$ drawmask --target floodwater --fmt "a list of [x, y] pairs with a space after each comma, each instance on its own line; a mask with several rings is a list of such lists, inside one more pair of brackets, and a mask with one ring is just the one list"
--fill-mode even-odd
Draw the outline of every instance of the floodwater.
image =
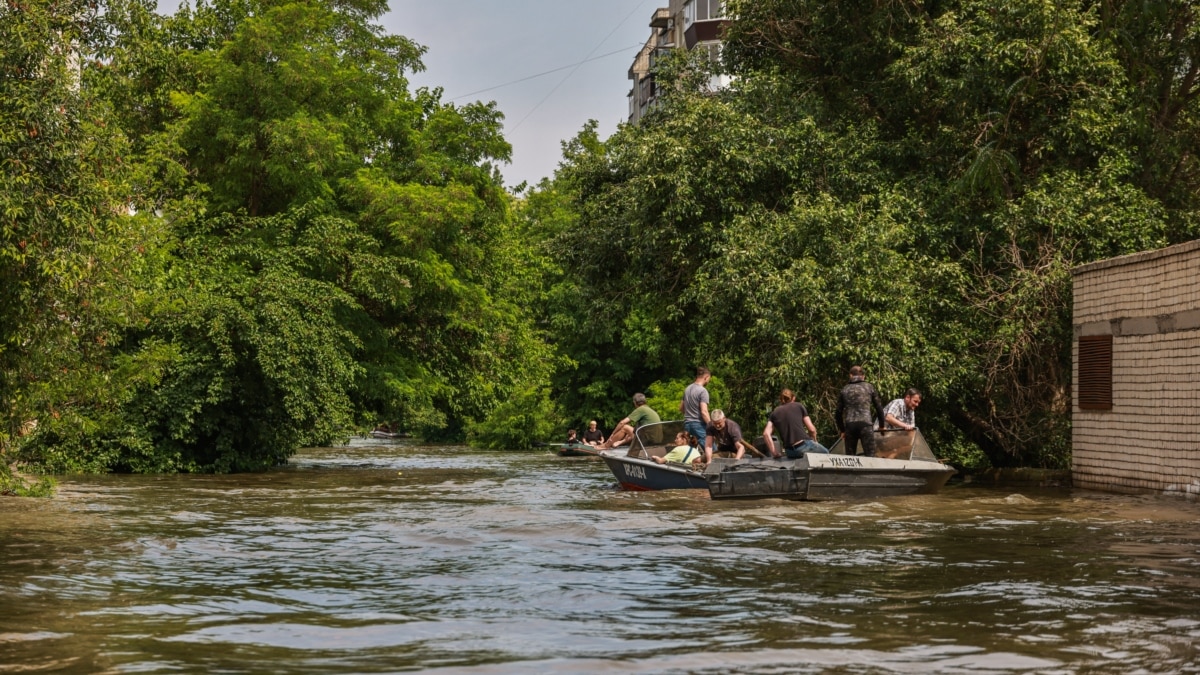
[[53, 500], [0, 499], [0, 672], [159, 673], [365, 673], [414, 671], [460, 673], [1200, 673], [1200, 504], [1167, 498], [948, 486], [940, 495], [838, 503], [712, 502], [704, 491], [622, 492], [602, 462], [536, 453], [483, 453], [457, 448], [359, 443], [348, 447], [302, 451], [288, 467], [262, 474], [188, 477], [103, 476], [65, 479]]

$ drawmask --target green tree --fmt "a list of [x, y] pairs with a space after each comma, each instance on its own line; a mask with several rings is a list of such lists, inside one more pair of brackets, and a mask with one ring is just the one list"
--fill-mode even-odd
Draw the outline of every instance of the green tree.
[[[568, 154], [553, 187], [569, 191], [578, 220], [556, 240], [569, 283], [622, 327], [623, 348], [654, 360], [666, 349], [692, 361], [722, 365], [735, 415], [757, 420], [783, 385], [798, 390], [829, 434], [833, 399], [851, 364], [862, 363], [886, 395], [914, 384], [927, 392], [921, 425], [937, 446], [955, 461], [1062, 466], [1068, 459], [1070, 398], [1070, 273], [1072, 265], [1196, 237], [1194, 176], [1197, 15], [1190, 3], [1070, 2], [975, 0], [936, 3], [766, 0], [731, 3], [722, 67], [736, 76], [732, 87], [716, 93], [705, 89], [705, 64], [682, 57], [656, 74], [666, 99], [658, 111], [602, 143]], [[593, 334], [607, 324], [585, 319], [580, 332]], [[605, 257], [585, 255], [603, 245]]]
[[[418, 68], [421, 49], [405, 38], [386, 35], [372, 21], [385, 9], [384, 3], [263, 2], [230, 24], [226, 35], [188, 64], [198, 83], [195, 91], [175, 94], [180, 116], [163, 132], [179, 144], [186, 164], [207, 191], [209, 208], [263, 214], [312, 202], [327, 204], [357, 225], [376, 257], [365, 267], [347, 257], [323, 270], [326, 280], [336, 280], [365, 309], [365, 318], [352, 326], [362, 343], [364, 372], [355, 398], [363, 421], [390, 420], [427, 435], [461, 438], [468, 424], [485, 416], [504, 394], [528, 385], [527, 365], [540, 361], [541, 347], [510, 280], [509, 203], [495, 166], [509, 158], [510, 148], [500, 133], [502, 117], [493, 105], [471, 104], [460, 108], [441, 102], [439, 91], [409, 92], [403, 72]], [[202, 27], [222, 23], [210, 17], [236, 14], [236, 4], [199, 5], [195, 22]]]
[[484, 429], [498, 406], [545, 381], [553, 360], [540, 332], [532, 323], [529, 264], [496, 168], [511, 152], [500, 133], [502, 116], [490, 103], [457, 107], [441, 102], [439, 90], [410, 93], [403, 72], [418, 68], [421, 49], [405, 38], [386, 35], [374, 23], [385, 3], [324, 1], [202, 2], [164, 18], [145, 0], [114, 0], [105, 15], [109, 31], [83, 74], [83, 87], [106, 100], [111, 114], [130, 134], [129, 202], [138, 212], [121, 220], [146, 235], [121, 297], [132, 315], [108, 341], [105, 360], [85, 382], [121, 382], [103, 395], [63, 397], [64, 377], [45, 388], [46, 398], [59, 400], [59, 414], [23, 443], [22, 458], [51, 471], [228, 471], [261, 469], [283, 461], [301, 445], [328, 443], [352, 430], [387, 420], [428, 437], [463, 438], [470, 428]]
[[10, 490], [8, 463], [16, 458], [15, 447], [32, 429], [53, 424], [64, 402], [94, 394], [101, 382], [95, 370], [104, 366], [108, 346], [132, 319], [132, 309], [123, 292], [142, 234], [122, 213], [126, 209], [124, 138], [110, 123], [108, 108], [81, 82], [81, 68], [103, 37], [104, 20], [94, 3], [69, 1], [53, 3], [0, 3], [0, 193], [0, 386], [0, 493]]
[[284, 461], [297, 447], [329, 443], [350, 428], [354, 412], [350, 396], [362, 369], [355, 360], [360, 342], [344, 325], [361, 308], [341, 288], [306, 274], [314, 264], [322, 264], [328, 248], [354, 240], [354, 226], [312, 207], [264, 219], [231, 216], [211, 217], [190, 233], [156, 277], [159, 284], [143, 326], [126, 331], [117, 367], [136, 367], [138, 378], [121, 392], [115, 413], [94, 405], [75, 405], [70, 424], [41, 426], [24, 451], [51, 471], [220, 472], [264, 469]]

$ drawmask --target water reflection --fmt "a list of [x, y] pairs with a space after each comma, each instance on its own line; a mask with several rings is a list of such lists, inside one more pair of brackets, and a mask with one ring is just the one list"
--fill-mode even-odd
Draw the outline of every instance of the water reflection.
[[67, 481], [53, 501], [0, 500], [0, 670], [316, 672], [394, 672], [400, 670], [494, 673], [697, 672], [1195, 672], [1200, 638], [1200, 506], [1166, 499], [1036, 491], [1020, 493], [956, 487], [937, 495], [862, 503], [712, 502], [703, 491], [623, 493], [602, 463], [541, 453], [475, 453], [463, 449], [374, 444], [306, 451], [284, 470], [232, 477], [101, 477]]

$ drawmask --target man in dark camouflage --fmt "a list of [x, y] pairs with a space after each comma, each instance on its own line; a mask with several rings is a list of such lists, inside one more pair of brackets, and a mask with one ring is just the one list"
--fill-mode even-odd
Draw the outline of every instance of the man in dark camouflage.
[[875, 456], [875, 441], [872, 429], [873, 411], [875, 419], [879, 419], [879, 429], [883, 429], [885, 425], [885, 417], [881, 398], [876, 389], [866, 381], [861, 366], [854, 366], [849, 371], [850, 381], [840, 392], [835, 414], [835, 421], [844, 443], [846, 454], [855, 454], [856, 445], [861, 443], [864, 456]]

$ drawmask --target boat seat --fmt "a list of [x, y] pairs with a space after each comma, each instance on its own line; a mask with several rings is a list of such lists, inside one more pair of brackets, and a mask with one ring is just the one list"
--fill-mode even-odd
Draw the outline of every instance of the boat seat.
[[900, 430], [889, 430], [882, 433], [876, 432], [876, 456], [904, 460], [910, 460], [916, 435], [912, 432]]

